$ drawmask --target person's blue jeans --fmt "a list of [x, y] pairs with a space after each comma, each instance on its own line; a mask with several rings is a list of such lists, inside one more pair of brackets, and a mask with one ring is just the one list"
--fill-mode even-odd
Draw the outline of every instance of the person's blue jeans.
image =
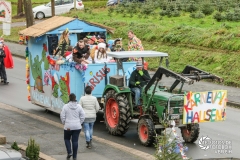
[[132, 90], [135, 94], [135, 105], [139, 106], [140, 105], [141, 105], [140, 101], [141, 93], [141, 89], [137, 87], [133, 87], [135, 88], [131, 88], [131, 92]]
[[85, 122], [83, 123], [85, 136], [86, 142], [90, 142], [91, 139], [92, 141], [93, 129], [94, 122], [89, 122], [91, 123]]
[[[75, 158], [77, 157], [78, 143], [79, 135], [81, 131], [81, 129], [77, 130], [64, 130], [64, 137], [65, 145], [69, 156], [70, 155], [72, 154], [74, 159]], [[71, 148], [71, 144], [70, 139], [72, 142], [72, 146]], [[73, 149], [73, 153], [72, 151]]]

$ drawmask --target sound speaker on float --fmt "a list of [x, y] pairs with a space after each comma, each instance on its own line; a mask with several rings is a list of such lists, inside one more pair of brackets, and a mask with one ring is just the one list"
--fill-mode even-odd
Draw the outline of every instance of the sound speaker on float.
[[58, 36], [56, 35], [51, 35], [53, 36], [48, 36], [48, 50], [50, 55], [54, 55], [53, 54], [56, 49], [58, 45]]

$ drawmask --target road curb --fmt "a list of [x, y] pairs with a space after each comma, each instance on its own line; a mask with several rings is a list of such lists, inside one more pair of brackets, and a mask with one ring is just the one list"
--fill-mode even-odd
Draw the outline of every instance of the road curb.
[[[148, 160], [152, 160], [156, 158], [152, 155], [135, 149], [128, 147], [125, 146], [108, 140], [95, 136], [93, 136], [93, 140], [97, 141], [97, 142], [108, 145], [125, 152], [133, 155], [142, 159]], [[0, 108], [3, 109], [13, 111], [24, 115], [40, 121], [47, 123], [59, 128], [63, 129], [63, 125], [61, 124], [48, 119], [31, 113], [24, 111], [20, 109], [6, 104], [0, 103]], [[82, 132], [79, 134], [82, 136], [84, 136], [84, 133]]]
[[227, 106], [228, 106], [240, 109], [240, 103], [229, 101], [228, 103], [227, 101]]

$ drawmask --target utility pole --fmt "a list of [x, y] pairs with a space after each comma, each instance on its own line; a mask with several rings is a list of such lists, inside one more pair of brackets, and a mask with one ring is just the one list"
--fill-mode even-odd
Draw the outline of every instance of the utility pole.
[[24, 7], [26, 19], [26, 26], [27, 28], [33, 25], [33, 16], [32, 5], [31, 0], [24, 0]]
[[55, 16], [55, 0], [51, 0], [51, 10], [52, 16]]

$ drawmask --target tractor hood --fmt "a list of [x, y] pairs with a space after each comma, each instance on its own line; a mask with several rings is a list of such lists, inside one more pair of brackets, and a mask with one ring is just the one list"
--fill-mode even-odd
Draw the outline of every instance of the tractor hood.
[[[170, 97], [171, 99], [171, 101], [183, 101], [184, 99], [184, 97], [180, 95], [172, 96], [176, 94], [170, 93], [169, 92], [162, 90], [164, 89], [160, 89], [160, 87], [157, 87], [155, 91], [155, 93], [153, 97], [153, 99], [157, 99], [163, 101], [168, 101]], [[147, 93], [147, 95], [149, 98], [152, 94], [152, 92], [154, 88], [154, 86], [153, 86], [151, 87], [150, 87]]]

